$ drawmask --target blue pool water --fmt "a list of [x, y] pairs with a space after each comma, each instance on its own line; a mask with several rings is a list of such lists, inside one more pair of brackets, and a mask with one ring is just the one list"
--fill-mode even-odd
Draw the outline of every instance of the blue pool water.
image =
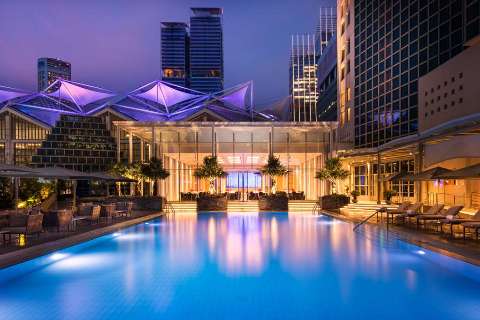
[[480, 268], [443, 256], [397, 240], [366, 226], [358, 232], [352, 232], [352, 225], [322, 216], [275, 214], [250, 214], [240, 215], [202, 214], [198, 216], [182, 216], [177, 214], [175, 218], [155, 220], [0, 271], [0, 319], [254, 319], [480, 319]]

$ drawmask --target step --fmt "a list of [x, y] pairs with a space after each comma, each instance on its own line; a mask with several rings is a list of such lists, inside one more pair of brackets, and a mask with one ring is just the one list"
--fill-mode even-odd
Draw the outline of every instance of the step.
[[312, 200], [290, 200], [289, 203], [289, 213], [311, 213], [316, 203], [316, 201]]
[[227, 204], [227, 211], [230, 212], [258, 212], [259, 210], [258, 201], [248, 201], [244, 202], [240, 201], [233, 201], [229, 200]]
[[169, 202], [173, 208], [176, 214], [177, 213], [196, 213], [197, 211], [197, 204], [195, 201], [191, 201], [185, 202], [187, 201], [184, 201], [180, 202]]

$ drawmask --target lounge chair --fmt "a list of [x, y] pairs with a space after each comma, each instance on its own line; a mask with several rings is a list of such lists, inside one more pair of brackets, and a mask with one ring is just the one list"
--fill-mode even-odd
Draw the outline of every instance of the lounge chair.
[[416, 222], [417, 228], [419, 228], [421, 223], [419, 222], [423, 221], [423, 225], [425, 226], [425, 224], [429, 221], [438, 222], [441, 220], [447, 219], [447, 217], [456, 217], [459, 213], [463, 206], [453, 206], [446, 210], [442, 210], [439, 214], [421, 214], [416, 216]]
[[397, 216], [397, 218], [403, 218], [407, 219], [414, 218], [417, 216], [422, 214], [427, 215], [435, 215], [439, 214], [444, 207], [444, 205], [442, 204], [437, 204], [432, 206], [428, 209], [428, 210], [422, 213], [421, 214], [419, 210], [415, 211], [407, 210], [408, 211], [404, 214]]
[[[387, 215], [387, 223], [389, 222], [389, 218], [391, 214], [392, 216], [392, 221], [393, 219], [394, 215], [406, 213], [405, 212], [411, 204], [411, 202], [409, 201], [404, 201], [395, 209], [388, 209], [384, 207], [379, 209], [378, 212], [379, 213], [386, 213]], [[377, 216], [377, 222], [378, 220], [378, 214]]]
[[402, 213], [397, 213], [393, 216], [392, 217], [392, 223], [395, 218], [398, 221], [400, 219], [404, 221], [405, 221], [405, 218], [413, 216], [418, 215], [423, 205], [420, 201], [419, 203], [412, 204]]
[[[443, 231], [443, 226], [445, 225], [449, 225], [450, 227], [450, 233], [453, 238], [454, 235], [453, 230], [453, 226], [455, 225], [459, 225], [465, 223], [471, 223], [480, 222], [480, 210], [478, 210], [473, 216], [472, 218], [468, 218], [468, 219], [456, 217], [452, 218], [448, 218], [440, 220], [440, 229], [442, 233]], [[465, 236], [465, 226], [464, 229], [464, 238]]]
[[477, 240], [479, 239], [480, 225], [480, 210], [478, 210], [472, 218], [473, 219], [463, 219], [463, 220], [460, 224], [462, 225], [463, 229], [463, 238], [466, 239], [466, 233], [467, 229], [471, 229], [475, 230]]

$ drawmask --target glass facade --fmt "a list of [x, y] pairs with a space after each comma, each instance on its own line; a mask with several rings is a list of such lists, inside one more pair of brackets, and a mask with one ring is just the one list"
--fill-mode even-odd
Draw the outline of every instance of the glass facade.
[[[306, 199], [314, 200], [325, 191], [323, 183], [315, 178], [315, 172], [322, 167], [331, 127], [325, 123], [314, 123], [300, 126], [289, 123], [230, 123], [226, 122], [204, 123], [183, 123], [167, 124], [159, 122], [155, 123], [114, 122], [120, 129], [150, 145], [151, 152], [163, 160], [165, 168], [169, 170], [170, 175], [166, 180], [159, 182], [161, 193], [170, 200], [175, 201], [182, 199], [182, 193], [207, 191], [208, 187], [207, 182], [194, 178], [193, 173], [194, 169], [201, 164], [205, 156], [216, 155], [220, 164], [229, 175], [217, 181], [217, 192], [267, 192], [270, 187], [269, 177], [262, 177], [259, 170], [265, 163], [270, 153], [274, 154], [289, 171], [288, 175], [277, 178], [277, 190], [289, 193], [302, 191]], [[134, 138], [131, 145], [126, 148], [134, 153], [131, 157], [135, 160], [138, 149], [133, 147]]]
[[189, 87], [189, 42], [188, 27], [186, 23], [168, 22], [163, 22], [161, 30], [161, 46], [162, 80], [184, 87]]
[[478, 1], [416, 1], [396, 0], [378, 1], [356, 0], [355, 5], [355, 94], [355, 147], [375, 147], [396, 138], [417, 132], [418, 106], [418, 78], [445, 62], [463, 50], [463, 46], [466, 40], [478, 32]]
[[223, 45], [222, 9], [218, 8], [192, 8], [193, 15], [190, 19], [190, 88], [205, 93], [217, 92], [223, 90], [224, 86]]

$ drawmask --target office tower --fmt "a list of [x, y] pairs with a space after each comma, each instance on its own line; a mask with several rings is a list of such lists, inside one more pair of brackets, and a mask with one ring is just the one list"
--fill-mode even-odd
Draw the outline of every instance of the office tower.
[[318, 98], [317, 85], [316, 45], [315, 40], [315, 36], [310, 34], [297, 35], [291, 36], [291, 49], [289, 73], [290, 77], [289, 89], [291, 96], [291, 121], [317, 121], [317, 115], [316, 106]]
[[323, 51], [329, 43], [331, 39], [335, 36], [336, 32], [336, 22], [337, 24], [336, 8], [330, 7], [321, 7], [319, 13], [319, 19], [318, 24], [316, 29], [315, 38], [317, 43], [316, 48], [318, 58], [322, 55]]
[[320, 56], [317, 64], [318, 94], [319, 96], [317, 104], [317, 121], [337, 121], [337, 42], [335, 37], [332, 37], [327, 45], [323, 50], [323, 52]]
[[223, 42], [222, 19], [223, 10], [220, 8], [191, 8], [193, 15], [190, 19], [190, 88], [202, 92], [209, 93], [223, 90], [224, 82], [223, 49]]
[[162, 76], [162, 80], [184, 87], [189, 87], [189, 43], [188, 26], [186, 23], [176, 22], [162, 22], [161, 33], [161, 54]]
[[38, 81], [38, 90], [41, 91], [45, 89], [52, 84], [55, 80], [59, 79], [71, 80], [71, 63], [59, 59], [51, 58], [39, 58], [37, 63]]
[[[339, 19], [340, 28], [339, 59], [346, 57], [339, 70], [341, 83], [354, 68], [354, 106], [355, 147], [376, 147], [397, 138], [417, 133], [418, 121], [418, 78], [441, 65], [464, 50], [464, 43], [479, 33], [479, 19], [478, 2], [462, 0], [440, 1], [402, 1], [398, 0], [384, 1], [356, 0], [358, 1], [341, 1]], [[350, 50], [354, 55], [353, 59], [343, 50]], [[351, 119], [347, 111], [347, 119]]]

